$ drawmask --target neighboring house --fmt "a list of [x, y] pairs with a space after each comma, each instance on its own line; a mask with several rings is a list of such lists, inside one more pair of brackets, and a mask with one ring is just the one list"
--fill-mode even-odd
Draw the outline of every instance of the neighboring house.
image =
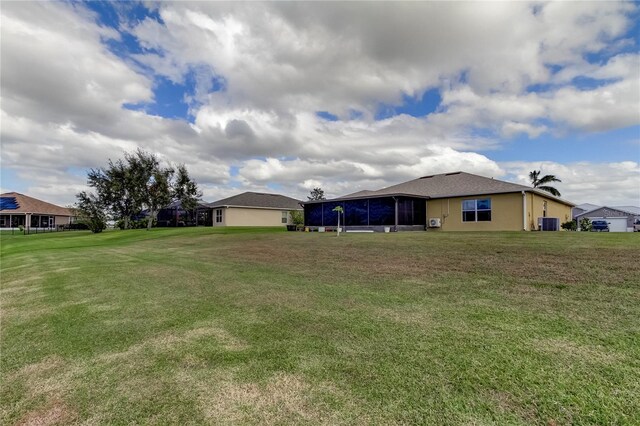
[[585, 212], [586, 212], [600, 208], [601, 206], [593, 204], [587, 203], [582, 203], [584, 204], [576, 205], [572, 210], [572, 218], [574, 219], [579, 215]]
[[301, 201], [283, 195], [251, 192], [246, 192], [241, 194], [227, 198], [208, 204], [212, 211], [212, 220], [213, 226], [285, 226], [292, 223], [289, 211], [296, 210], [302, 211]]
[[609, 228], [610, 232], [633, 232], [634, 223], [640, 219], [640, 207], [632, 206], [601, 206], [591, 205], [592, 209], [576, 213], [574, 208], [574, 217], [578, 222], [583, 218], [589, 218], [591, 221], [596, 220], [606, 220], [609, 224]]
[[45, 229], [71, 224], [73, 215], [70, 209], [62, 207], [15, 192], [0, 194], [0, 228], [16, 228], [22, 226], [28, 229]]
[[337, 226], [337, 213], [332, 210], [337, 206], [342, 206], [344, 213], [339, 223], [348, 230], [373, 230], [380, 231], [386, 228], [401, 230], [491, 231], [541, 230], [558, 230], [561, 223], [571, 220], [571, 208], [575, 205], [538, 189], [463, 172], [450, 173], [426, 176], [375, 191], [361, 191], [331, 200], [313, 201], [304, 202], [305, 225], [312, 228]]

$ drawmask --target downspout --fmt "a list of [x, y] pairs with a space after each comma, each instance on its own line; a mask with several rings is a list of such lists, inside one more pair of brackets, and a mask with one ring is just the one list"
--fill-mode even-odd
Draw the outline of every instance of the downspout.
[[522, 199], [523, 219], [523, 231], [527, 231], [526, 218], [526, 193], [523, 189], [522, 194]]

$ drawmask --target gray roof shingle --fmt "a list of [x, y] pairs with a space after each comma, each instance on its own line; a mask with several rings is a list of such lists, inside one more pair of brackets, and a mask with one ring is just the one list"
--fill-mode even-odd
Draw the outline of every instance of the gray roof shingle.
[[274, 194], [250, 192], [246, 192], [237, 195], [216, 201], [207, 205], [213, 208], [219, 207], [232, 206], [244, 207], [277, 209], [296, 210], [301, 210], [300, 201], [289, 197], [278, 194]]

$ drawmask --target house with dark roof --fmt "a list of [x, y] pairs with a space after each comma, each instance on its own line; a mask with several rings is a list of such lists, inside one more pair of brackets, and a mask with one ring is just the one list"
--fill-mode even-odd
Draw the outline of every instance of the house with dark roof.
[[16, 192], [0, 193], [0, 228], [16, 228], [22, 226], [28, 229], [47, 229], [70, 224], [74, 215], [70, 209], [62, 207]]
[[634, 224], [640, 224], [640, 207], [634, 206], [601, 206], [590, 204], [585, 204], [577, 206], [573, 210], [574, 219], [578, 222], [584, 218], [591, 220], [607, 220], [610, 232], [634, 232]]
[[[340, 213], [340, 224], [348, 230], [411, 230], [456, 231], [559, 230], [561, 223], [571, 220], [571, 209], [574, 204], [537, 189], [513, 183], [462, 172], [426, 176], [375, 191], [361, 191], [334, 199], [304, 202], [305, 225], [313, 229], [337, 226]], [[342, 207], [343, 213], [332, 211], [337, 206]]]
[[292, 223], [290, 211], [295, 210], [302, 211], [301, 201], [285, 196], [279, 194], [275, 194], [251, 192], [246, 192], [214, 202], [207, 205], [212, 209], [212, 222], [213, 226], [285, 226]]

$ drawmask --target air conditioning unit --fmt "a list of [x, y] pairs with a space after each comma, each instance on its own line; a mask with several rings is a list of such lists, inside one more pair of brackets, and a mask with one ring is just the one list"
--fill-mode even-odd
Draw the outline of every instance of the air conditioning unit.
[[538, 229], [541, 231], [559, 231], [560, 227], [560, 218], [540, 217], [538, 219]]
[[440, 228], [441, 226], [441, 219], [439, 218], [430, 218], [428, 223], [430, 228]]

